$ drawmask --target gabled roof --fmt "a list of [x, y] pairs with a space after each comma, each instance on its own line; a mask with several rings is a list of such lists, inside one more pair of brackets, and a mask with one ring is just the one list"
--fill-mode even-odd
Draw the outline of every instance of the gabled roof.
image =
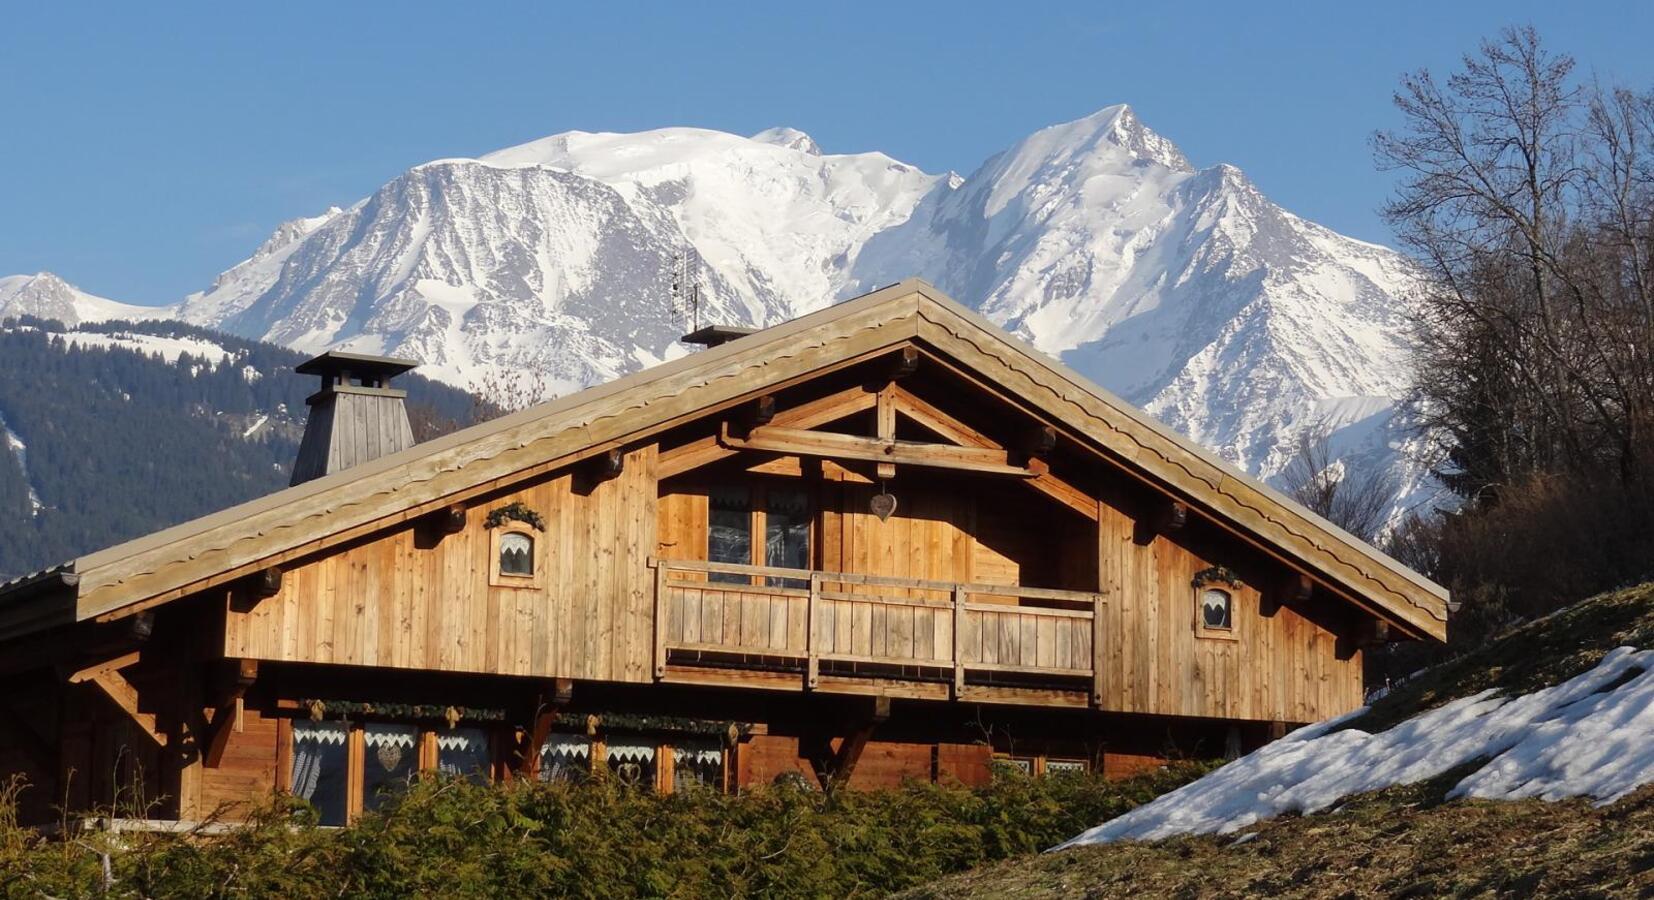
[[[434, 510], [457, 494], [601, 451], [822, 369], [914, 342], [928, 347], [1047, 416], [1073, 435], [1320, 578], [1338, 591], [1417, 636], [1445, 637], [1448, 592], [1194, 444], [1108, 392], [1009, 335], [923, 281], [909, 280], [689, 356], [424, 443], [397, 453], [79, 558], [68, 565], [78, 580], [52, 597], [57, 609], [30, 612], [31, 621], [82, 621], [123, 615], [317, 549], [327, 539], [386, 526]], [[28, 624], [8, 622], [6, 598], [0, 591], [0, 633], [28, 630]]]

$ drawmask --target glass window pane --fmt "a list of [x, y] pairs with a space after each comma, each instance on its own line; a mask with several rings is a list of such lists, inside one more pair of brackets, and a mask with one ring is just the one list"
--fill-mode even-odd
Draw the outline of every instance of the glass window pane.
[[607, 762], [610, 773], [621, 785], [652, 789], [655, 782], [657, 744], [650, 742], [619, 740], [612, 739], [607, 746]]
[[390, 795], [403, 788], [414, 778], [418, 770], [418, 730], [415, 726], [380, 724], [368, 724], [363, 729], [364, 750], [363, 773], [363, 809], [377, 810]]
[[1231, 595], [1226, 591], [1215, 589], [1206, 589], [1202, 595], [1202, 621], [1206, 628], [1227, 629], [1231, 627]]
[[[765, 509], [765, 564], [772, 567], [802, 569], [810, 569], [810, 522], [808, 498], [804, 491], [793, 490], [771, 490], [767, 493]], [[767, 582], [773, 586], [808, 587], [808, 581], [803, 579], [771, 577]]]
[[586, 781], [591, 771], [590, 751], [591, 745], [590, 739], [582, 735], [551, 733], [540, 747], [538, 776], [541, 781], [549, 781], [580, 783]]
[[502, 534], [500, 541], [500, 572], [504, 574], [530, 576], [533, 574], [533, 540], [530, 536], [517, 532]]
[[291, 780], [292, 794], [309, 802], [316, 809], [321, 825], [345, 825], [347, 809], [347, 775], [348, 755], [346, 745], [350, 728], [344, 723], [295, 720], [292, 729], [293, 746]]
[[[744, 488], [718, 488], [711, 491], [709, 498], [708, 561], [748, 565], [752, 563], [751, 500], [749, 492]], [[725, 573], [713, 573], [709, 575], [709, 581], [729, 583], [751, 583], [748, 576]]]
[[1088, 770], [1088, 764], [1083, 760], [1069, 760], [1048, 759], [1045, 768], [1046, 773], [1053, 776], [1068, 775], [1084, 775]]
[[715, 740], [681, 740], [673, 746], [673, 774], [674, 790], [681, 791], [698, 788], [716, 790], [721, 790], [723, 767], [723, 746]]
[[438, 759], [438, 771], [444, 775], [461, 777], [478, 784], [487, 784], [490, 780], [493, 759], [491, 738], [488, 732], [475, 728], [460, 728], [437, 735]]

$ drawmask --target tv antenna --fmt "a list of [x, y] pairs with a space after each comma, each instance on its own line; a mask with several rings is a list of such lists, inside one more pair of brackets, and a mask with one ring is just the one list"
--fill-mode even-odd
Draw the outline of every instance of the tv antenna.
[[698, 252], [694, 247], [685, 244], [674, 254], [670, 280], [671, 313], [688, 321], [690, 332], [700, 329], [699, 315], [704, 296], [698, 279], [702, 261]]

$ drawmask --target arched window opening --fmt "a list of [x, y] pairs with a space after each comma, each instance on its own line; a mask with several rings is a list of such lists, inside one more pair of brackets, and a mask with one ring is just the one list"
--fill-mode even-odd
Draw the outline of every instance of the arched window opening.
[[1229, 591], [1219, 588], [1208, 587], [1201, 590], [1201, 604], [1200, 609], [1201, 623], [1204, 629], [1227, 630], [1232, 629], [1232, 596]]
[[534, 541], [532, 537], [520, 532], [511, 532], [501, 535], [499, 543], [499, 570], [502, 575], [522, 576], [526, 577], [534, 575]]

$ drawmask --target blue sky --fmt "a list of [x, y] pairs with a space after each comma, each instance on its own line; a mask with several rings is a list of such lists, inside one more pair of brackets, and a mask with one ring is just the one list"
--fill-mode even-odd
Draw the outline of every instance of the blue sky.
[[748, 133], [782, 123], [810, 132], [828, 153], [878, 149], [930, 171], [969, 170], [1028, 132], [1118, 102], [1130, 102], [1148, 125], [1175, 141], [1197, 165], [1233, 162], [1286, 208], [1357, 237], [1385, 242], [1389, 235], [1375, 213], [1390, 185], [1373, 167], [1366, 137], [1395, 120], [1388, 101], [1400, 73], [1421, 66], [1443, 71], [1501, 25], [1530, 22], [1588, 69], [1645, 88], [1654, 86], [1653, 3], [1411, 2], [1316, 4], [886, 3], [598, 4], [423, 3], [15, 4], [0, 6], [0, 274], [51, 270], [94, 293], [141, 304], [172, 302], [249, 254], [278, 222], [356, 200], [412, 164], [435, 158], [476, 154], [556, 132], [692, 125]]

